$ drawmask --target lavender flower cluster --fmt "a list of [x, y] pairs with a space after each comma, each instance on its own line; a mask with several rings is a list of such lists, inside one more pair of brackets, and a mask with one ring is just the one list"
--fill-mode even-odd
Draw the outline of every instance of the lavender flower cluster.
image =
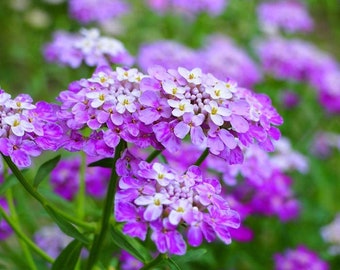
[[117, 172], [121, 177], [119, 183], [120, 190], [116, 194], [115, 215], [117, 221], [124, 222], [123, 232], [131, 236], [145, 240], [149, 225], [152, 230], [151, 238], [155, 243], [160, 253], [168, 252], [173, 254], [182, 255], [186, 253], [186, 244], [180, 232], [180, 227], [184, 226], [189, 245], [196, 247], [200, 245], [204, 239], [210, 242], [217, 237], [227, 244], [231, 244], [231, 238], [228, 228], [238, 228], [240, 223], [238, 213], [230, 208], [225, 200], [221, 195], [221, 185], [217, 179], [205, 179], [198, 166], [190, 166], [185, 173], [180, 173], [163, 164], [155, 162], [151, 164], [141, 160], [134, 159], [127, 151], [120, 161]]
[[[160, 149], [164, 147], [171, 152], [175, 152], [180, 149], [182, 140], [189, 134], [191, 140], [194, 145], [208, 146], [210, 152], [223, 158], [231, 163], [240, 163], [243, 159], [243, 154], [239, 145], [248, 146], [257, 141], [260, 146], [268, 151], [274, 150], [272, 139], [277, 140], [280, 136], [279, 130], [273, 126], [282, 124], [282, 119], [272, 106], [268, 97], [237, 86], [236, 82], [230, 80], [226, 82], [220, 81], [210, 74], [204, 74], [198, 67], [190, 71], [181, 67], [176, 70], [166, 70], [160, 67], [152, 68], [147, 76], [134, 69], [126, 69], [118, 68], [114, 71], [107, 67], [102, 67], [97, 70], [90, 79], [85, 79], [72, 83], [69, 90], [61, 92], [58, 99], [62, 104], [58, 117], [61, 122], [65, 122], [68, 129], [68, 139], [65, 143], [65, 148], [72, 151], [84, 150], [89, 156], [111, 156], [119, 142], [120, 138], [143, 148], [150, 146]], [[90, 133], [89, 137], [84, 137], [80, 131], [87, 127]]]
[[226, 77], [237, 81], [240, 86], [247, 87], [251, 87], [262, 80], [262, 76], [256, 63], [249, 57], [247, 53], [238, 46], [229, 38], [219, 35], [213, 35], [206, 38], [205, 44], [202, 49], [194, 50], [187, 47], [174, 41], [164, 40], [142, 45], [137, 56], [137, 62], [143, 71], [155, 65], [160, 65], [168, 69], [172, 69], [181, 66], [190, 69], [197, 67], [201, 68], [203, 72], [212, 74], [219, 79], [223, 81]]
[[83, 24], [87, 24], [93, 22], [97, 22], [101, 23], [113, 18], [124, 15], [130, 11], [130, 7], [127, 1], [123, 0], [101, 0], [100, 3], [96, 0], [69, 0], [68, 3], [70, 16]]
[[60, 147], [60, 142], [63, 136], [63, 130], [61, 126], [57, 124], [58, 120], [55, 113], [58, 107], [57, 105], [47, 103], [43, 101], [33, 104], [32, 98], [26, 94], [20, 94], [12, 100], [11, 95], [0, 89], [0, 106], [1, 110], [0, 121], [0, 152], [4, 155], [9, 156], [19, 168], [31, 166], [31, 157], [39, 156], [42, 151], [50, 150], [55, 151]]
[[[64, 199], [69, 200], [73, 200], [77, 193], [78, 193], [80, 180], [81, 161], [79, 157], [75, 156], [70, 158], [61, 160], [52, 172], [50, 178], [50, 182], [54, 192]], [[110, 170], [106, 168], [96, 167], [86, 167], [85, 172], [85, 183], [86, 193], [91, 196], [97, 198], [101, 198], [105, 195], [108, 181], [110, 176]], [[95, 162], [90, 158], [87, 158], [87, 163]]]
[[340, 70], [339, 65], [331, 56], [321, 51], [313, 45], [305, 41], [294, 39], [287, 40], [282, 38], [276, 37], [260, 42], [257, 47], [257, 51], [263, 67], [266, 72], [277, 78], [298, 81], [303, 81], [308, 83], [316, 89], [321, 103], [329, 112], [340, 112], [340, 90], [337, 83], [339, 79]]
[[225, 9], [228, 1], [226, 0], [198, 0], [194, 1], [184, 0], [146, 0], [147, 5], [153, 10], [161, 14], [168, 12], [172, 12], [180, 14], [190, 18], [194, 17], [201, 13], [207, 13], [211, 16], [216, 16], [222, 13]]
[[114, 64], [120, 64], [129, 66], [133, 64], [133, 58], [127, 51], [121, 42], [113, 38], [105, 37], [101, 37], [98, 29], [93, 28], [91, 29], [82, 29], [79, 34], [74, 34], [63, 31], [59, 31], [55, 33], [52, 41], [44, 46], [44, 56], [47, 61], [54, 62], [74, 68], [79, 67], [83, 61], [89, 66], [94, 66]]
[[297, 269], [306, 270], [328, 270], [329, 268], [326, 262], [320, 259], [316, 253], [310, 250], [306, 247], [301, 245], [295, 249], [287, 250], [282, 254], [276, 254], [274, 258], [275, 260], [275, 270], [293, 270]]
[[337, 215], [332, 222], [321, 228], [321, 235], [323, 239], [326, 243], [330, 245], [328, 252], [332, 255], [339, 255], [340, 253], [340, 216], [338, 213]]
[[308, 13], [307, 9], [301, 2], [293, 0], [294, 1], [288, 1], [266, 2], [261, 3], [257, 8], [258, 18], [260, 25], [265, 31], [270, 33], [274, 32], [274, 33], [281, 29], [285, 31], [290, 33], [299, 32], [310, 32], [313, 28], [314, 25], [313, 20]]

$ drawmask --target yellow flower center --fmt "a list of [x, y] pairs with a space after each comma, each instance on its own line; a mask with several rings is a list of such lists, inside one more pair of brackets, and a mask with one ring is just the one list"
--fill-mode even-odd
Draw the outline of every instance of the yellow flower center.
[[13, 125], [15, 127], [20, 125], [20, 121], [18, 120], [14, 120]]
[[217, 114], [218, 109], [215, 107], [213, 107], [211, 111], [212, 116], [213, 115]]
[[156, 206], [160, 206], [161, 204], [160, 200], [159, 199], [155, 199], [154, 202], [154, 203]]

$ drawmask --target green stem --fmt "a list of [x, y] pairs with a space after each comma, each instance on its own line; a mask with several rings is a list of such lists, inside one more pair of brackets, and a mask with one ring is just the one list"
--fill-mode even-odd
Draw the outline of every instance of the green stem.
[[147, 157], [146, 161], [149, 163], [155, 159], [163, 150], [155, 150]]
[[194, 165], [199, 166], [200, 166], [208, 155], [209, 154], [209, 150], [207, 147], [204, 151], [194, 164]]
[[6, 221], [11, 227], [20, 239], [28, 246], [38, 254], [45, 260], [49, 262], [49, 263], [53, 263], [54, 260], [31, 241], [20, 229], [16, 224], [15, 221], [10, 218], [6, 213], [3, 208], [0, 207], [0, 214]]
[[[19, 220], [14, 203], [13, 202], [13, 194], [11, 189], [8, 189], [6, 193], [6, 198], [8, 205], [10, 214], [11, 214], [13, 222], [17, 224], [18, 224], [18, 228], [19, 230], [21, 229], [19, 225], [20, 224]], [[26, 243], [19, 237], [19, 243], [21, 247], [27, 262], [30, 268], [30, 269], [34, 269], [36, 270], [37, 268], [33, 259], [32, 255], [27, 247]]]
[[85, 153], [82, 152], [81, 155], [81, 161], [80, 176], [79, 191], [77, 197], [77, 210], [78, 218], [81, 220], [83, 220], [85, 215], [85, 192], [86, 192], [85, 188], [85, 184], [86, 166], [86, 157]]
[[12, 161], [10, 157], [2, 155], [9, 168], [29, 194], [33, 197], [45, 208], [47, 207], [51, 208], [60, 215], [72, 223], [89, 231], [94, 231], [95, 229], [94, 225], [92, 224], [86, 223], [81, 221], [76, 218], [65, 213], [61, 210], [52, 205], [42, 196], [34, 189], [26, 179], [22, 173], [18, 168]]
[[109, 225], [110, 216], [113, 214], [114, 204], [114, 199], [116, 191], [116, 188], [118, 177], [116, 170], [116, 161], [120, 158], [121, 154], [127, 146], [126, 147], [126, 142], [121, 139], [121, 140], [115, 151], [115, 155], [113, 159], [112, 170], [109, 183], [105, 200], [103, 212], [100, 227], [99, 233], [95, 236], [90, 252], [88, 261], [86, 269], [91, 270], [96, 262], [100, 253]]

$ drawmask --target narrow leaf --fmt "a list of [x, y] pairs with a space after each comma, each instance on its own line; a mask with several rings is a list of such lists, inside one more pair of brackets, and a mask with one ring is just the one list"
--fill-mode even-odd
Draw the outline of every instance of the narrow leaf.
[[68, 245], [59, 255], [56, 259], [52, 266], [52, 270], [69, 269], [75, 269], [82, 247], [82, 243], [75, 239], [71, 242]]
[[88, 167], [99, 167], [108, 168], [112, 168], [112, 167], [114, 163], [114, 159], [112, 158], [105, 158], [101, 159], [97, 161], [93, 162], [89, 164], [88, 163]]
[[111, 226], [111, 233], [113, 240], [114, 243], [119, 247], [125, 250], [131, 254], [133, 256], [139, 260], [144, 263], [146, 263], [152, 259], [152, 258], [147, 249], [135, 239], [125, 235], [117, 228], [113, 226]]
[[78, 231], [74, 225], [69, 222], [62, 216], [57, 213], [48, 205], [47, 206], [46, 204], [45, 209], [52, 219], [54, 220], [61, 230], [62, 231], [66, 234], [78, 240], [86, 245], [89, 243], [89, 240], [82, 234]]
[[45, 177], [49, 175], [51, 172], [56, 166], [60, 160], [61, 156], [62, 155], [59, 155], [47, 161], [40, 166], [34, 179], [33, 186], [35, 188], [37, 188], [39, 184], [43, 181]]
[[172, 256], [171, 258], [178, 264], [184, 264], [184, 263], [197, 260], [197, 258], [199, 258], [208, 252], [207, 251], [206, 249], [191, 249], [193, 250], [188, 250], [185, 255], [181, 256]]
[[171, 270], [181, 270], [181, 269], [177, 263], [171, 258], [169, 257], [167, 261], [169, 266]]

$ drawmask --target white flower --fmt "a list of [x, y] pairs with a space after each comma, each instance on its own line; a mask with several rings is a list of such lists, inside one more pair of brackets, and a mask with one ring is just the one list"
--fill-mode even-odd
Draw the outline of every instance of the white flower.
[[181, 99], [185, 96], [183, 95], [185, 92], [185, 88], [177, 85], [174, 81], [168, 80], [167, 80], [163, 82], [162, 85], [165, 92], [171, 95], [173, 95], [180, 99]]
[[201, 84], [202, 80], [202, 72], [200, 68], [194, 68], [194, 69], [190, 71], [184, 68], [180, 67], [178, 69], [179, 74], [184, 77], [187, 81], [187, 82], [191, 83], [196, 84], [196, 85]]
[[227, 87], [225, 83], [221, 82], [217, 82], [213, 87], [210, 87], [206, 89], [206, 92], [214, 99], [229, 99], [233, 96], [231, 92]]
[[117, 97], [118, 101], [116, 108], [117, 112], [121, 114], [123, 114], [125, 111], [126, 110], [132, 113], [136, 111], [136, 107], [134, 103], [135, 99], [135, 97], [131, 96], [124, 95], [120, 95]]
[[168, 104], [174, 109], [172, 112], [172, 113], [175, 117], [179, 117], [188, 112], [193, 113], [194, 111], [194, 107], [190, 102], [189, 100], [183, 99], [179, 101], [173, 100], [168, 100]]
[[26, 130], [26, 132], [33, 132], [34, 130], [34, 126], [26, 120], [22, 119], [21, 118], [19, 114], [13, 114], [15, 115], [8, 116], [4, 118], [4, 122], [12, 127], [11, 128], [12, 131], [15, 135], [20, 137], [24, 135]]
[[204, 105], [204, 110], [209, 113], [210, 117], [213, 122], [214, 123], [219, 126], [222, 126], [224, 122], [223, 117], [232, 115], [231, 114], [231, 111], [228, 109], [224, 107], [219, 107], [217, 103], [214, 101], [210, 101], [208, 105]]

